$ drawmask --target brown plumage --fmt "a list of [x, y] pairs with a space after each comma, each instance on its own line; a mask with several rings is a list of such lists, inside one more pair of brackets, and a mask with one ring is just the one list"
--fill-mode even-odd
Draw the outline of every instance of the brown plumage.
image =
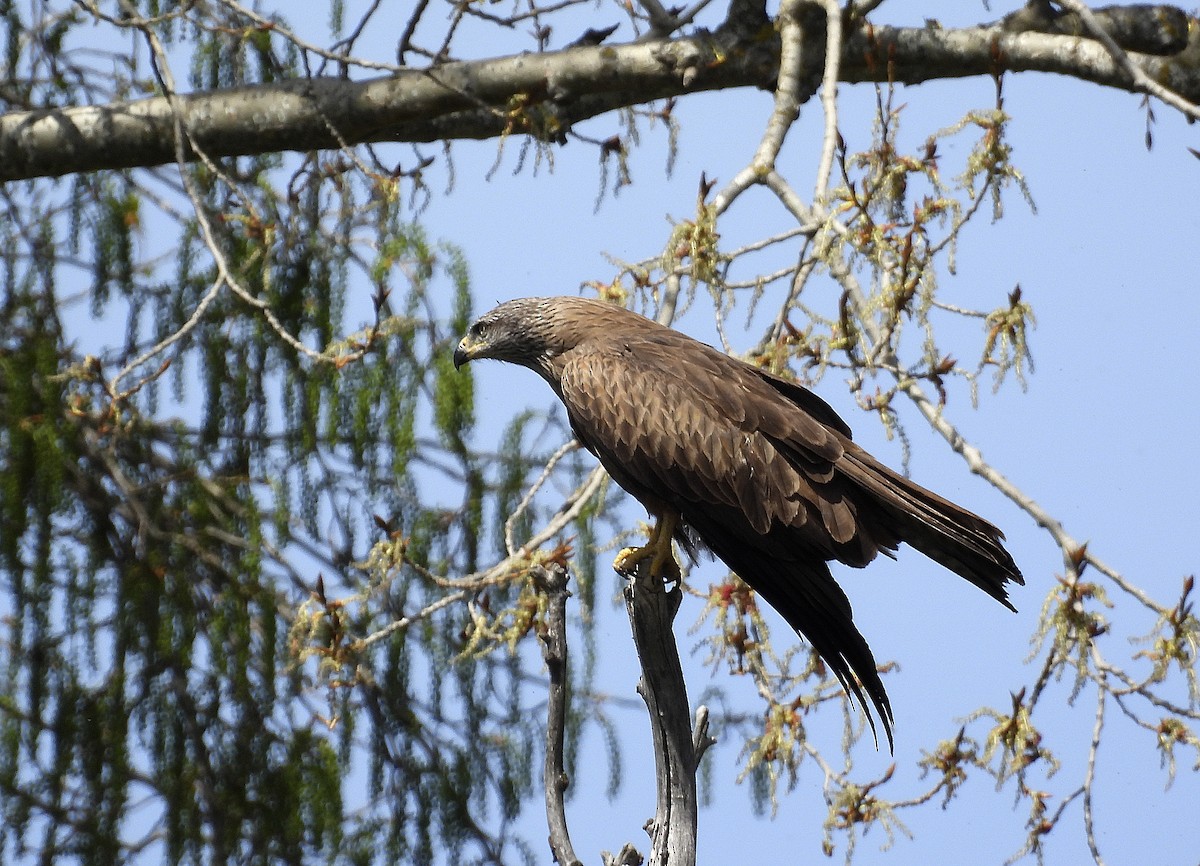
[[811, 392], [627, 310], [595, 300], [555, 296], [505, 302], [477, 320], [454, 352], [456, 367], [476, 358], [493, 358], [529, 367], [545, 378], [563, 402], [576, 435], [618, 483], [660, 521], [680, 517], [675, 537], [686, 544], [693, 535], [752, 587], [810, 643], [871, 718], [867, 701], [874, 705], [890, 744], [893, 714], [870, 649], [854, 625], [848, 599], [829, 573], [828, 560], [862, 568], [881, 552], [890, 555], [904, 541], [974, 584], [1009, 608], [1005, 582], [1024, 583], [995, 526], [888, 469], [852, 441], [850, 429], [826, 403]]

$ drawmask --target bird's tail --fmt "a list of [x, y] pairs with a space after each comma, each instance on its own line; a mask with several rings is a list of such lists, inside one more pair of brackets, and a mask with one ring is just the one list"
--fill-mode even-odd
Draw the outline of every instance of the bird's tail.
[[1005, 584], [1010, 581], [1023, 586], [1024, 580], [1012, 557], [1002, 545], [1003, 532], [987, 521], [911, 481], [876, 460], [861, 448], [848, 447], [841, 467], [852, 480], [872, 495], [872, 499], [882, 508], [898, 538], [972, 583], [1009, 608], [1015, 610], [1009, 601]]
[[712, 504], [682, 515], [684, 523], [709, 550], [743, 580], [811, 645], [851, 698], [861, 706], [873, 732], [877, 734], [877, 720], [891, 749], [893, 745], [893, 712], [874, 657], [865, 639], [854, 625], [850, 601], [831, 575], [827, 562], [797, 542], [794, 528], [777, 523], [763, 536], [748, 526], [737, 507]]
[[747, 583], [804, 638], [824, 661], [845, 690], [861, 707], [873, 733], [877, 735], [876, 718], [884, 731], [890, 752], [894, 750], [893, 712], [874, 657], [866, 641], [854, 624], [849, 600], [832, 577], [827, 562], [805, 556], [795, 557], [785, 530], [776, 537], [760, 537], [761, 546], [748, 545], [728, 528], [733, 522], [701, 517], [697, 527], [710, 550]]

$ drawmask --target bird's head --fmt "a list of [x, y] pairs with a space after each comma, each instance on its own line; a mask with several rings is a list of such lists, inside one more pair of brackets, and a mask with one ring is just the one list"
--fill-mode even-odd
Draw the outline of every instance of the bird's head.
[[454, 352], [453, 361], [456, 368], [476, 359], [494, 359], [529, 367], [536, 370], [542, 368], [548, 360], [563, 349], [553, 327], [553, 323], [560, 298], [524, 298], [505, 302], [481, 316], [471, 325]]

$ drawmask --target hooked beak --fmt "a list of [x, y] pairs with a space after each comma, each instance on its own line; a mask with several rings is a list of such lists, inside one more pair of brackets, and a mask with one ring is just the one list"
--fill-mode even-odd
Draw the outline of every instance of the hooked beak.
[[464, 336], [456, 348], [453, 355], [453, 363], [456, 370], [459, 369], [474, 358], [475, 352], [479, 349], [479, 345], [473, 342], [469, 336]]

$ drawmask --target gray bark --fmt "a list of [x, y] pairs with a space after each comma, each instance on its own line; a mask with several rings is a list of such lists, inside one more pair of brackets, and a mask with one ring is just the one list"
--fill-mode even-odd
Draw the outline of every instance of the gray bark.
[[583, 866], [573, 851], [565, 811], [565, 793], [570, 783], [564, 764], [564, 746], [569, 683], [567, 663], [568, 657], [566, 606], [570, 593], [567, 589], [568, 572], [562, 565], [553, 563], [545, 567], [538, 567], [535, 572], [547, 596], [548, 604], [545, 632], [540, 635], [543, 657], [548, 669], [549, 684], [547, 710], [546, 750], [544, 758], [543, 776], [550, 849], [558, 866]]
[[[778, 65], [779, 40], [745, 35], [733, 20], [714, 34], [653, 39], [620, 45], [582, 45], [559, 51], [444, 64], [360, 82], [339, 78], [316, 78], [176, 96], [174, 102], [187, 137], [182, 151], [189, 161], [200, 151], [212, 158], [322, 149], [370, 142], [481, 139], [507, 134], [530, 134], [560, 143], [573, 123], [616, 109], [694, 92], [743, 87], [772, 88]], [[1062, 16], [1050, 22], [1025, 12], [988, 25], [964, 29], [871, 27], [858, 22], [848, 27], [839, 74], [845, 82], [894, 81], [913, 84], [935, 79], [1020, 72], [1051, 72], [1130, 91], [1138, 88], [1096, 40], [1067, 33]], [[0, 118], [0, 182], [81, 172], [160, 165], [176, 160], [172, 99], [155, 97], [131, 102], [11, 113]], [[1178, 8], [1129, 6], [1109, 12], [1105, 20], [1116, 40], [1159, 53], [1130, 53], [1130, 59], [1153, 79], [1193, 102], [1200, 101], [1200, 36]], [[820, 16], [812, 16], [812, 39], [817, 47], [824, 38]], [[510, 109], [514, 99], [523, 97], [521, 110]], [[819, 61], [821, 49], [807, 53]]]
[[648, 563], [644, 562], [624, 592], [635, 644], [642, 670], [638, 691], [646, 703], [650, 719], [656, 767], [657, 804], [655, 817], [646, 825], [651, 838], [650, 866], [694, 866], [696, 859], [697, 811], [698, 806], [696, 775], [697, 750], [693, 735], [685, 682], [672, 629], [673, 620], [681, 602], [681, 590], [676, 587], [667, 592], [661, 578], [646, 575]]

